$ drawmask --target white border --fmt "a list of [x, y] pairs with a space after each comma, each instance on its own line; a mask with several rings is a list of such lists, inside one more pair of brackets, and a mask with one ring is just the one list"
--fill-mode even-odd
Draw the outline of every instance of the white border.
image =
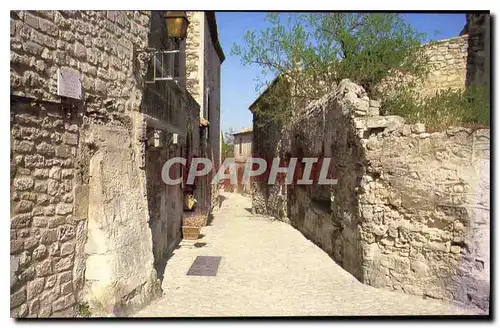
[[[408, 1], [373, 1], [368, 0], [348, 1], [340, 1], [310, 0], [306, 1], [290, 0], [278, 0], [230, 1], [211, 0], [170, 1], [144, 0], [137, 2], [90, 0], [76, 2], [60, 0], [51, 2], [45, 1], [26, 0], [22, 2], [5, 1], [0, 4], [7, 10], [1, 10], [5, 18], [1, 20], [2, 28], [1, 38], [4, 49], [0, 54], [4, 59], [0, 61], [3, 66], [4, 76], [0, 90], [10, 90], [7, 80], [8, 72], [10, 72], [9, 55], [10, 42], [8, 42], [10, 25], [10, 21], [7, 17], [7, 11], [25, 9], [91, 9], [112, 10], [135, 9], [139, 6], [146, 10], [164, 10], [168, 5], [169, 9], [192, 10], [358, 10], [491, 10], [493, 14], [497, 14], [500, 1], [456, 1], [444, 0], [440, 1], [430, 0]], [[10, 192], [10, 168], [7, 158], [10, 147], [10, 133], [9, 96], [4, 94], [0, 121], [3, 126], [0, 130], [1, 136], [1, 152], [5, 157], [1, 164], [1, 183], [3, 219], [2, 238], [2, 252], [5, 256], [7, 266], [11, 265], [8, 259], [10, 247], [9, 238], [10, 228], [9, 222]], [[1, 307], [3, 312], [2, 319], [2, 324], [10, 326], [15, 324], [14, 320], [10, 319], [10, 292], [7, 281], [10, 280], [8, 270], [4, 270], [2, 289], [4, 288]], [[429, 326], [434, 325], [454, 327], [458, 325], [464, 325], [473, 326], [474, 322], [462, 321], [433, 323], [427, 322], [394, 322], [395, 325], [417, 324]], [[362, 322], [321, 322], [325, 324], [346, 325], [358, 325]], [[498, 318], [498, 294], [495, 289], [495, 307], [494, 312]], [[363, 322], [370, 325], [381, 326], [391, 322]], [[497, 133], [490, 138], [496, 141], [497, 147], [500, 140]], [[103, 326], [108, 322], [90, 322], [97, 326]], [[492, 203], [500, 205], [498, 193]], [[498, 33], [493, 32], [495, 39], [494, 45], [498, 44]], [[148, 322], [129, 322], [133, 325], [143, 325]], [[178, 322], [166, 322], [160, 324], [177, 325]], [[492, 262], [498, 264], [498, 252]], [[493, 237], [497, 236], [498, 226], [498, 220]], [[498, 127], [498, 110], [494, 124]], [[498, 83], [492, 95], [498, 94]], [[270, 322], [263, 325], [280, 324], [277, 322]], [[207, 322], [215, 326], [221, 323]], [[46, 325], [53, 325], [55, 322], [47, 322]], [[184, 325], [192, 325], [192, 322], [185, 322]], [[65, 321], [62, 325], [74, 323]], [[240, 324], [247, 325], [252, 323], [246, 322]], [[115, 324], [122, 324], [126, 322], [115, 322]], [[236, 322], [226, 322], [231, 325]], [[300, 325], [305, 324], [296, 320]], [[492, 104], [499, 104], [495, 100]], [[497, 148], [494, 154], [498, 154]], [[498, 281], [495, 285], [498, 289]]]

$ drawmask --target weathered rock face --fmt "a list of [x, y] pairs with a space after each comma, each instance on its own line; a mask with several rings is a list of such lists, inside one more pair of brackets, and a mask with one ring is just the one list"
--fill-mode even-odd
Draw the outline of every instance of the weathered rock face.
[[113, 313], [120, 316], [129, 309], [147, 303], [149, 298], [159, 293], [159, 287], [153, 265], [152, 232], [148, 224], [149, 215], [146, 194], [146, 182], [145, 171], [140, 168], [135, 161], [129, 130], [118, 127], [94, 126], [85, 134], [84, 142], [96, 148], [90, 160], [88, 190], [89, 188], [87, 239], [85, 246], [86, 265], [85, 270], [85, 297], [96, 311], [102, 311], [102, 314]]
[[399, 130], [385, 136], [373, 135], [362, 141], [366, 146], [366, 156], [370, 173], [362, 186], [364, 192], [359, 196], [360, 210], [364, 215], [361, 230], [363, 248], [369, 249], [370, 257], [363, 260], [365, 281], [376, 286], [392, 288], [436, 298], [454, 299], [466, 303], [471, 303], [487, 311], [489, 303], [489, 130], [450, 129], [445, 132], [428, 134], [424, 132], [402, 135], [404, 126]]
[[[407, 125], [403, 118], [395, 116], [378, 116], [379, 101], [370, 100], [362, 88], [344, 79], [334, 94], [327, 95], [300, 112], [289, 127], [285, 129], [279, 144], [294, 157], [331, 157], [330, 167], [339, 182], [332, 186], [307, 186], [291, 185], [287, 187], [285, 207], [291, 224], [327, 252], [344, 268], [362, 282], [378, 287], [394, 289], [409, 293], [444, 299], [453, 299], [489, 310], [489, 130], [474, 131], [463, 128], [452, 128], [444, 132], [426, 133], [424, 124]], [[273, 201], [278, 195], [275, 188], [254, 186], [254, 202], [268, 215], [276, 215], [271, 209], [277, 206]]]

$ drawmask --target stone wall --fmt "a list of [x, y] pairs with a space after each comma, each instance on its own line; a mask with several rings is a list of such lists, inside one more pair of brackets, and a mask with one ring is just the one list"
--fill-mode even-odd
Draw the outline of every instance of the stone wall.
[[[151, 71], [151, 54], [146, 48], [169, 49], [162, 12], [138, 11], [12, 11], [11, 16], [11, 115], [12, 119], [11, 196], [13, 212], [11, 216], [11, 315], [16, 317], [59, 316], [77, 315], [79, 306], [89, 304], [94, 315], [123, 315], [149, 302], [160, 293], [158, 277], [162, 276], [154, 267], [155, 259], [174, 247], [180, 238], [182, 196], [180, 190], [171, 190], [167, 212], [169, 225], [167, 234], [158, 234], [155, 226], [149, 222], [156, 209], [149, 206], [153, 189], [147, 183], [147, 174], [161, 176], [147, 154], [150, 142], [148, 131], [162, 132], [161, 151], [168, 156], [180, 151], [185, 143], [187, 126], [186, 111], [200, 111], [193, 99], [174, 83], [146, 83]], [[82, 79], [82, 100], [61, 99], [57, 94], [57, 72], [59, 68], [73, 69]], [[173, 132], [178, 134], [177, 145], [172, 144]], [[153, 172], [147, 172], [147, 167], [155, 167]]]
[[79, 138], [79, 120], [75, 112], [62, 106], [48, 103], [42, 104], [34, 104], [13, 98], [11, 109], [11, 314], [15, 317], [38, 316], [43, 317], [65, 315], [75, 302], [75, 289], [79, 285], [74, 282], [73, 267], [75, 256], [75, 247], [84, 238], [85, 222], [82, 218], [74, 215], [74, 196], [73, 191], [76, 173], [75, 157]]
[[[148, 225], [148, 221], [156, 218], [150, 214], [146, 195], [156, 190], [147, 190], [145, 170], [137, 164], [134, 154], [137, 150], [128, 129], [110, 126], [90, 126], [84, 133], [83, 141], [94, 150], [90, 159], [88, 173], [88, 222], [87, 239], [84, 250], [85, 256], [85, 286], [82, 300], [88, 302], [95, 314], [103, 315], [112, 314], [121, 316], [148, 303], [151, 299], [160, 294], [159, 285], [154, 265], [153, 233], [157, 233]], [[161, 240], [167, 239], [163, 235]]]
[[427, 76], [421, 80], [415, 79], [412, 75], [394, 74], [380, 84], [379, 88], [384, 89], [396, 86], [401, 86], [401, 83], [415, 83], [412, 89], [422, 96], [431, 96], [442, 90], [453, 89], [453, 90], [464, 89], [466, 84], [468, 44], [468, 36], [464, 35], [448, 39], [430, 42], [422, 46], [422, 55], [428, 57]]
[[434, 95], [438, 90], [455, 89], [461, 89], [465, 88], [465, 83], [467, 62], [468, 36], [459, 36], [453, 38], [432, 42], [423, 46], [425, 50], [425, 55], [429, 57], [428, 75], [419, 88], [419, 92], [425, 95]]
[[[343, 80], [335, 93], [327, 95], [300, 112], [284, 132], [277, 146], [297, 157], [331, 157], [330, 169], [338, 179], [338, 183], [330, 187], [314, 185], [307, 186], [291, 185], [287, 187], [284, 207], [290, 223], [333, 257], [336, 262], [362, 282], [375, 286], [429, 297], [455, 300], [488, 311], [489, 304], [489, 130], [472, 130], [461, 128], [451, 128], [444, 132], [426, 133], [423, 124], [407, 125], [399, 116], [379, 116], [379, 102], [369, 99], [363, 89], [347, 80]], [[276, 216], [277, 198], [280, 197], [277, 185], [260, 188], [257, 184], [253, 201], [268, 214]]]
[[204, 65], [203, 56], [203, 52], [205, 39], [204, 35], [206, 31], [202, 28], [205, 26], [205, 17], [204, 12], [187, 12], [189, 22], [188, 29], [188, 33], [186, 41], [186, 73], [187, 79], [186, 87], [193, 97], [200, 105], [203, 104], [202, 92], [203, 70]]

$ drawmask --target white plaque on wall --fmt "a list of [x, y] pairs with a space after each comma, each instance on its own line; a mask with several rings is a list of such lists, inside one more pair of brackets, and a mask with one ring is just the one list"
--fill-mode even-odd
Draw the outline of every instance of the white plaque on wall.
[[76, 70], [68, 68], [59, 68], [57, 72], [57, 95], [64, 97], [67, 97], [82, 100], [82, 86], [79, 72]]

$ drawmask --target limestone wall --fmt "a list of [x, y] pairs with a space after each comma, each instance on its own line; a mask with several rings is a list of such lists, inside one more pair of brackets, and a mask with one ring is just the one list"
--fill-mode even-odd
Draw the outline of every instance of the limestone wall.
[[[315, 185], [305, 186], [291, 185], [286, 188], [286, 200], [283, 207], [287, 209], [287, 220], [307, 237], [332, 256], [335, 261], [362, 282], [378, 287], [436, 298], [451, 299], [489, 310], [489, 130], [474, 131], [463, 128], [451, 128], [447, 131], [428, 134], [422, 124], [408, 125], [399, 116], [379, 116], [379, 101], [369, 100], [364, 89], [344, 79], [335, 92], [326, 96], [302, 110], [284, 132], [278, 144], [293, 157], [331, 157], [330, 169], [338, 179], [338, 184], [329, 187]], [[255, 184], [253, 203], [274, 217], [280, 195], [277, 186], [264, 187]]]
[[418, 90], [424, 95], [432, 95], [441, 90], [445, 90], [449, 88], [454, 89], [463, 89], [465, 85], [467, 62], [468, 36], [459, 36], [453, 38], [432, 42], [423, 46], [425, 50], [424, 53], [429, 57], [428, 75]]
[[70, 115], [59, 105], [45, 104], [33, 105], [28, 102], [13, 102], [11, 109], [11, 269], [11, 313], [13, 317], [63, 315], [75, 302], [73, 266], [75, 255], [75, 246], [84, 238], [85, 224], [81, 217], [73, 215], [74, 196], [73, 191], [76, 172], [76, 148], [79, 138], [78, 129], [79, 121], [76, 115]]
[[385, 287], [434, 298], [453, 299], [478, 306], [484, 310], [489, 308], [489, 180], [489, 159], [490, 135], [489, 130], [474, 131], [462, 128], [451, 128], [444, 132], [427, 134], [421, 125], [411, 126], [403, 125], [400, 129], [386, 136], [374, 135], [361, 141], [366, 145], [366, 155], [371, 173], [364, 177], [363, 192], [359, 197], [360, 209], [363, 219], [361, 226], [361, 244], [365, 253], [363, 260], [365, 282], [378, 287]]
[[[173, 107], [199, 111], [194, 102], [172, 83], [146, 87], [150, 58], [147, 48], [152, 45], [158, 49], [168, 47], [162, 12], [138, 11], [12, 11], [11, 16], [11, 115], [12, 119], [11, 200], [13, 212], [11, 216], [11, 316], [22, 317], [76, 315], [80, 305], [90, 304], [93, 314], [122, 315], [147, 303], [160, 293], [154, 263], [153, 239], [166, 238], [167, 234], [152, 233], [149, 223], [148, 188], [146, 176], [148, 128], [163, 130], [163, 148], [167, 148], [166, 140], [172, 140], [172, 132], [180, 133], [176, 152], [185, 144], [186, 115], [175, 115]], [[65, 100], [57, 96], [57, 69], [63, 67], [75, 70], [81, 76], [83, 101]], [[173, 248], [180, 237], [180, 215], [182, 198], [176, 189], [168, 208], [170, 227], [166, 248]]]
[[187, 12], [189, 22], [188, 29], [188, 33], [186, 41], [186, 73], [187, 79], [186, 87], [193, 97], [200, 105], [203, 104], [203, 100], [202, 95], [203, 87], [202, 83], [203, 79], [204, 64], [203, 55], [205, 40], [205, 34], [206, 32], [204, 28], [205, 24], [205, 17], [204, 12], [193, 12]]
[[150, 13], [137, 11], [16, 11], [17, 18], [11, 18], [11, 94], [36, 98], [41, 100], [58, 101], [60, 97], [56, 95], [57, 81], [56, 70], [61, 67], [69, 67], [77, 70], [81, 73], [87, 114], [108, 121], [124, 121], [127, 117], [122, 113], [127, 109], [138, 108], [141, 100], [141, 93], [135, 77], [137, 66], [135, 50], [147, 48], [148, 41]]
[[447, 39], [431, 42], [422, 46], [422, 55], [427, 57], [428, 61], [427, 71], [427, 76], [422, 80], [415, 80], [411, 75], [397, 74], [393, 74], [381, 84], [378, 88], [385, 89], [411, 82], [417, 84], [411, 88], [422, 96], [432, 96], [437, 92], [442, 90], [453, 89], [465, 89], [467, 69], [468, 39], [467, 35]]

